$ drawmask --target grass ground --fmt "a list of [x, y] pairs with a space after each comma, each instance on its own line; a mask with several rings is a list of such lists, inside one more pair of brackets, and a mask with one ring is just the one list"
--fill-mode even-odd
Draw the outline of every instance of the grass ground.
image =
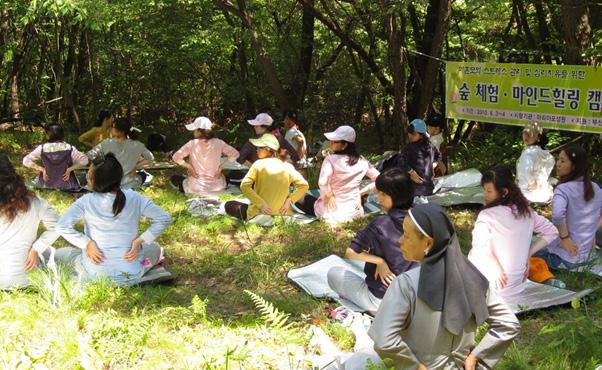
[[[34, 287], [25, 290], [0, 293], [0, 367], [6, 369], [128, 369], [132, 368], [175, 369], [306, 369], [310, 353], [306, 329], [310, 323], [319, 324], [343, 348], [352, 349], [353, 338], [346, 329], [325, 317], [331, 303], [307, 297], [288, 281], [285, 274], [289, 269], [309, 263], [333, 253], [342, 254], [356, 230], [367, 224], [370, 220], [362, 220], [334, 228], [319, 221], [306, 226], [278, 225], [269, 229], [243, 224], [224, 217], [192, 218], [186, 211], [185, 198], [166, 184], [169, 171], [157, 175], [152, 186], [142, 191], [172, 216], [175, 222], [159, 239], [167, 254], [166, 266], [179, 277], [174, 284], [116, 288], [102, 282], [82, 287], [67, 279], [61, 279], [62, 286], [52, 288], [49, 274], [39, 271], [34, 275]], [[561, 273], [570, 289], [599, 288], [577, 304], [538, 311], [521, 316], [522, 332], [497, 368], [504, 369], [593, 369], [602, 362], [602, 279], [586, 274]], [[22, 156], [40, 136], [2, 133], [0, 139], [1, 151], [9, 152], [15, 164], [20, 163]], [[478, 209], [460, 207], [449, 210], [464, 249], [469, 249], [470, 234]], [[61, 215], [77, 196], [56, 192], [40, 191], [39, 195], [49, 201]], [[289, 314], [289, 327], [281, 319]], [[28, 177], [34, 173], [20, 169]], [[258, 295], [255, 299], [246, 290]]]

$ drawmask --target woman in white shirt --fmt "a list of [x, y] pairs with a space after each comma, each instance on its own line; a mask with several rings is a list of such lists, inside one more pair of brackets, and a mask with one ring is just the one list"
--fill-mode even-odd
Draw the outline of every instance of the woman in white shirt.
[[517, 178], [519, 187], [523, 194], [529, 202], [536, 203], [547, 203], [552, 199], [553, 191], [552, 187], [549, 182], [549, 177], [554, 166], [555, 160], [548, 150], [545, 149], [547, 142], [547, 138], [541, 126], [536, 122], [529, 122], [523, 129], [522, 136], [525, 147], [520, 156], [517, 162]]
[[[58, 238], [58, 234], [54, 231], [58, 217], [52, 207], [44, 200], [39, 198], [30, 190], [26, 187], [21, 176], [17, 174], [13, 166], [6, 155], [2, 154], [0, 158], [0, 289], [7, 289], [27, 286], [29, 282], [27, 274], [35, 269], [39, 262], [39, 255], [47, 249]], [[41, 220], [47, 230], [36, 239], [38, 228]]]
[[[132, 190], [121, 190], [120, 183], [123, 173], [121, 165], [112, 152], [108, 154], [94, 159], [88, 173], [88, 183], [93, 192], [80, 197], [60, 219], [57, 226], [57, 232], [78, 248], [61, 248], [56, 253], [57, 259], [73, 266], [78, 274], [85, 280], [93, 280], [105, 277], [113, 280], [119, 285], [129, 285], [138, 283], [144, 274], [161, 260], [161, 248], [154, 241], [171, 223], [171, 218], [161, 208], [145, 197]], [[139, 221], [143, 215], [151, 220], [151, 226], [142, 233], [138, 233]], [[82, 233], [75, 229], [75, 224], [83, 219], [84, 223], [84, 232]]]

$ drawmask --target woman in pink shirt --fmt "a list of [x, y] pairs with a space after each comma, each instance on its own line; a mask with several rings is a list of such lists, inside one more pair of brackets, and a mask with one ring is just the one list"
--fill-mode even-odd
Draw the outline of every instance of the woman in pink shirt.
[[[558, 237], [558, 232], [552, 223], [532, 210], [528, 202], [516, 184], [510, 168], [503, 166], [496, 166], [484, 173], [481, 181], [485, 203], [485, 207], [478, 215], [472, 234], [472, 248], [468, 256], [469, 260], [475, 265], [488, 280], [497, 293], [505, 302], [510, 304], [518, 302], [528, 275], [529, 268], [528, 264], [530, 256], [544, 248], [552, 241]], [[539, 237], [536, 242], [532, 243], [532, 237], [535, 232]]]
[[[379, 173], [367, 160], [360, 156], [355, 145], [356, 134], [353, 128], [349, 126], [340, 126], [333, 132], [325, 133], [326, 138], [330, 141], [330, 148], [333, 153], [325, 158], [322, 165], [319, 178], [320, 197], [316, 198], [308, 195], [296, 204], [301, 210], [308, 214], [323, 218], [326, 222], [333, 223], [347, 222], [364, 215], [364, 211], [361, 202], [361, 196], [375, 190], [374, 182]], [[372, 182], [360, 191], [360, 182], [365, 177], [371, 178]]]
[[218, 138], [214, 138], [212, 133], [213, 123], [206, 117], [198, 117], [192, 123], [185, 126], [189, 131], [193, 131], [194, 139], [189, 141], [173, 155], [174, 162], [186, 168], [190, 177], [185, 178], [182, 176], [172, 176], [171, 180], [181, 191], [186, 193], [214, 195], [225, 190], [227, 186], [225, 178], [222, 174], [223, 166], [221, 159], [222, 154], [228, 157], [227, 161], [231, 163], [235, 161], [239, 155], [238, 151]]

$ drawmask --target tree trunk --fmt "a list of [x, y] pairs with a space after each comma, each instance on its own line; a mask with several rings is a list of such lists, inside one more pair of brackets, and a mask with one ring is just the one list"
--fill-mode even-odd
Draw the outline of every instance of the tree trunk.
[[404, 127], [408, 120], [407, 116], [406, 75], [403, 63], [404, 59], [403, 45], [405, 37], [405, 19], [402, 14], [391, 11], [392, 2], [381, 0], [381, 8], [385, 16], [385, 25], [388, 41], [388, 54], [390, 70], [393, 78], [393, 97], [394, 102], [391, 123], [394, 128], [393, 134], [395, 138], [394, 143], [398, 147], [405, 142]]
[[73, 128], [72, 124], [75, 124], [75, 128], [78, 132], [81, 131], [81, 123], [74, 104], [74, 96], [76, 92], [73, 81], [74, 69], [76, 58], [76, 54], [77, 36], [79, 32], [78, 26], [74, 25], [69, 27], [68, 32], [67, 56], [63, 68], [63, 74], [61, 88], [61, 95], [63, 98], [64, 103], [63, 108], [64, 110], [63, 117], [68, 120], [68, 127]]
[[[291, 86], [293, 101], [295, 105], [294, 107], [297, 111], [303, 108], [304, 100], [310, 75], [313, 55], [314, 32], [315, 24], [315, 18], [312, 12], [303, 6], [300, 55], [299, 60], [298, 70], [296, 77]], [[313, 6], [314, 4], [314, 0], [307, 0]]]
[[266, 77], [274, 95], [281, 109], [284, 110], [290, 109], [291, 105], [287, 98], [284, 90], [279, 80], [274, 66], [262, 45], [259, 34], [252, 20], [251, 16], [247, 13], [245, 0], [237, 0], [238, 8], [227, 0], [221, 0], [216, 3], [224, 10], [238, 17], [242, 20], [243, 25], [249, 32], [251, 44], [256, 54], [258, 60]]
[[544, 59], [547, 64], [551, 64], [552, 62], [551, 49], [550, 45], [551, 41], [550, 33], [547, 21], [547, 16], [544, 11], [543, 5], [541, 0], [534, 0], [533, 3], [535, 7], [538, 24], [539, 37], [540, 43], [539, 43], [543, 53]]
[[21, 118], [20, 109], [20, 104], [18, 92], [18, 75], [14, 74], [10, 80], [10, 97], [9, 114], [9, 118], [14, 118], [16, 119]]
[[249, 87], [249, 76], [247, 55], [246, 48], [246, 44], [242, 38], [238, 41], [238, 59], [240, 71], [240, 77], [242, 86], [244, 90], [245, 96], [245, 104], [247, 116], [251, 117], [256, 114], [255, 109], [255, 104], [253, 95]]
[[594, 57], [590, 58], [582, 56], [583, 52], [587, 49], [593, 47], [592, 38], [592, 32], [589, 21], [589, 12], [586, 0], [561, 0], [561, 11], [563, 28], [562, 32], [565, 43], [566, 57], [566, 63], [579, 65], [588, 64], [592, 64], [596, 61]]
[[357, 53], [357, 54], [366, 64], [387, 93], [392, 93], [392, 88], [391, 83], [376, 62], [361, 45], [350, 37], [349, 33], [344, 31], [334, 19], [318, 11], [312, 4], [312, 0], [298, 0], [305, 8], [312, 12], [315, 18], [317, 19], [328, 28], [348, 47]]
[[372, 115], [374, 120], [378, 138], [379, 142], [379, 147], [380, 151], [384, 151], [385, 145], [384, 135], [383, 130], [378, 112], [372, 96], [368, 90], [367, 99], [370, 109]]
[[[425, 25], [425, 30], [422, 42], [422, 52], [436, 58], [440, 58], [442, 53], [443, 47], [449, 24], [451, 13], [451, 0], [431, 0], [430, 3]], [[438, 71], [440, 64], [438, 60], [431, 58], [426, 58], [421, 65], [424, 65], [421, 76], [422, 83], [417, 111], [417, 115], [424, 118], [432, 101], [438, 75]]]

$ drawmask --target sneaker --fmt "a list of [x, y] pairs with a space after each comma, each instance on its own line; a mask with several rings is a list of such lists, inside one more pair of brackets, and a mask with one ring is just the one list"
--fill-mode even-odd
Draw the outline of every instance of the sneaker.
[[182, 193], [185, 193], [183, 186], [183, 182], [185, 179], [185, 177], [181, 175], [172, 175], [170, 178], [170, 182], [173, 187], [177, 189]]
[[351, 325], [353, 321], [354, 317], [353, 313], [354, 312], [343, 306], [341, 306], [334, 309], [329, 312], [329, 317], [337, 321], [342, 325], [346, 327]]

